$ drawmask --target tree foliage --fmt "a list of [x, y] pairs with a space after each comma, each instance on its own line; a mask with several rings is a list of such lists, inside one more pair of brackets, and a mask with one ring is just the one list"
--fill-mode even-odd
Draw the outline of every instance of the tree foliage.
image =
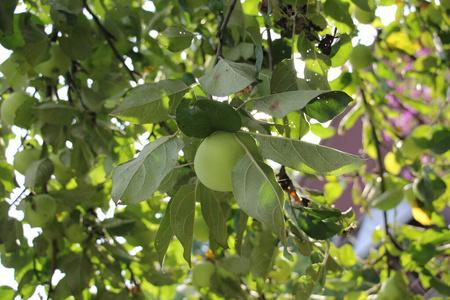
[[[321, 295], [326, 299], [419, 299], [450, 296], [450, 231], [442, 214], [449, 202], [450, 115], [449, 102], [450, 8], [449, 1], [333, 0], [319, 1], [287, 0], [193, 0], [163, 1], [126, 0], [27, 1], [2, 0], [0, 4], [0, 43], [11, 54], [0, 66], [0, 87], [2, 107], [0, 177], [0, 248], [2, 265], [13, 269], [18, 288], [0, 287], [0, 299], [29, 298], [38, 290], [50, 299], [308, 299]], [[203, 140], [218, 131], [231, 132], [245, 152], [232, 170], [232, 192], [217, 192], [206, 187], [196, 178], [194, 160], [196, 151]], [[351, 182], [353, 202], [369, 215], [377, 209], [384, 211], [384, 223], [373, 234], [373, 247], [367, 257], [357, 257], [351, 243], [336, 245], [336, 237], [352, 237], [358, 223], [352, 210], [341, 211], [332, 204]], [[337, 139], [359, 121], [363, 120], [361, 156], [301, 140], [309, 131], [323, 139]], [[388, 221], [387, 215], [402, 202], [408, 202], [415, 221], [408, 225]], [[310, 190], [296, 182], [298, 174], [327, 182], [323, 191]], [[363, 27], [376, 32], [373, 41], [361, 43]], [[389, 24], [378, 16], [388, 9], [394, 13]], [[324, 125], [345, 111], [338, 125]], [[31, 227], [38, 228], [36, 237], [30, 237]]]

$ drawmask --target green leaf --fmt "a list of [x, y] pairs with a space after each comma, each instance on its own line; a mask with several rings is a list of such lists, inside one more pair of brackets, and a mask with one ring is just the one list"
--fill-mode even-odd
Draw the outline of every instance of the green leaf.
[[165, 177], [174, 167], [177, 163], [178, 159], [178, 153], [184, 146], [183, 142], [179, 139], [173, 136], [165, 136], [154, 141], [146, 145], [140, 153], [138, 157], [130, 161], [116, 167], [112, 176], [113, 185], [111, 193], [113, 200], [117, 203], [120, 199], [123, 204], [136, 204], [150, 197], [156, 190]]
[[344, 110], [353, 99], [345, 93], [340, 91], [331, 91], [318, 96], [307, 104], [305, 108], [305, 111], [307, 115], [321, 122], [326, 122], [332, 119], [344, 111]]
[[90, 282], [93, 270], [93, 267], [91, 262], [85, 255], [76, 253], [72, 253], [65, 256], [58, 260], [58, 268], [67, 275], [63, 279], [72, 294], [76, 294], [81, 293], [84, 289], [88, 287]]
[[264, 157], [275, 161], [290, 168], [310, 174], [333, 175], [339, 175], [354, 171], [364, 164], [365, 160], [357, 156], [342, 152], [338, 150], [319, 145], [308, 143], [303, 141], [265, 135], [258, 135], [257, 138], [260, 144], [260, 152]]
[[271, 93], [273, 94], [286, 92], [290, 91], [294, 91], [298, 90], [297, 81], [297, 72], [295, 69], [294, 63], [292, 59], [285, 59], [280, 63], [276, 66], [272, 74], [270, 83]]
[[59, 103], [46, 102], [39, 104], [36, 108], [36, 112], [38, 119], [46, 123], [56, 125], [64, 125], [68, 126], [72, 124], [73, 120], [78, 114], [78, 110], [71, 106], [65, 104]]
[[392, 189], [383, 193], [375, 198], [371, 203], [372, 207], [386, 211], [390, 209], [394, 208], [402, 201], [403, 197], [403, 190], [401, 189]]
[[354, 4], [360, 8], [365, 11], [371, 11], [375, 10], [376, 6], [375, 2], [372, 0], [351, 0]]
[[5, 300], [14, 299], [15, 297], [15, 290], [12, 288], [8, 286], [1, 286], [0, 289], [0, 300]]
[[331, 127], [324, 127], [322, 124], [318, 123], [312, 123], [314, 124], [310, 124], [311, 130], [312, 133], [322, 139], [327, 139], [334, 136], [335, 132], [336, 132], [335, 128]]
[[353, 48], [352, 45], [350, 36], [347, 34], [342, 34], [339, 38], [339, 39], [335, 44], [331, 46], [331, 51], [330, 55], [331, 61], [331, 67], [336, 68], [334, 67], [339, 67], [346, 63], [348, 59], [349, 59]]
[[4, 35], [8, 36], [13, 34], [14, 32], [14, 11], [17, 5], [18, 1], [19, 0], [2, 0], [0, 3], [0, 28], [3, 32]]
[[160, 33], [159, 38], [160, 43], [170, 51], [173, 52], [178, 52], [190, 47], [194, 34], [188, 31], [181, 27], [175, 26], [168, 26], [164, 31]]
[[228, 236], [226, 221], [223, 211], [220, 204], [224, 195], [228, 194], [213, 191], [207, 188], [200, 183], [198, 183], [196, 191], [196, 200], [200, 202], [201, 206], [202, 214], [216, 242], [222, 247], [226, 249], [228, 248], [227, 240]]
[[249, 216], [265, 224], [281, 241], [285, 246], [286, 242], [285, 224], [283, 211], [284, 197], [283, 192], [275, 178], [272, 168], [260, 161], [255, 160], [255, 159], [246, 148], [247, 154], [240, 158], [232, 172], [232, 181], [233, 193], [240, 208]]
[[196, 185], [192, 184], [188, 184], [181, 187], [177, 193], [172, 199], [172, 204], [170, 210], [170, 222], [173, 232], [184, 248], [183, 256], [186, 261], [191, 267], [191, 254], [193, 238], [193, 234], [195, 215], [195, 193]]
[[448, 128], [441, 128], [443, 129], [438, 129], [434, 131], [432, 137], [430, 141], [430, 148], [434, 153], [439, 154], [443, 154], [450, 150], [450, 129]]
[[157, 82], [145, 84], [137, 87], [133, 89], [127, 94], [119, 105], [111, 114], [123, 120], [138, 124], [155, 123], [168, 119], [169, 106], [173, 101], [177, 101], [190, 89], [182, 81], [176, 80], [168, 79]]
[[263, 231], [259, 237], [258, 243], [252, 250], [250, 258], [250, 271], [254, 278], [261, 278], [266, 279], [269, 273], [272, 268], [274, 259], [278, 250], [277, 245], [277, 240], [270, 231]]
[[300, 211], [297, 220], [299, 225], [301, 229], [311, 237], [315, 239], [324, 240], [332, 237], [337, 234], [341, 232], [344, 228], [340, 221], [342, 214], [338, 217], [334, 216], [335, 212], [325, 210], [324, 213], [332, 213], [334, 217], [327, 218], [317, 214], [317, 210], [311, 209], [304, 207], [294, 207]]
[[45, 184], [50, 178], [54, 171], [54, 167], [52, 162], [49, 159], [46, 158], [31, 162], [26, 171], [25, 177], [25, 181], [24, 185], [27, 187], [39, 187]]
[[[340, 113], [352, 99], [346, 93], [339, 91], [326, 91], [305, 90], [301, 91], [293, 91], [276, 94], [253, 99], [255, 102], [254, 109], [268, 114], [274, 117], [281, 118], [287, 115], [288, 113], [307, 107], [307, 114], [319, 120], [329, 120]], [[311, 106], [306, 106], [311, 102]]]
[[321, 53], [317, 53], [316, 51], [312, 51], [308, 56], [305, 62], [305, 67], [304, 72], [305, 78], [309, 87], [314, 90], [331, 90], [328, 82], [328, 71], [331, 65], [330, 57]]
[[256, 68], [252, 65], [244, 63], [237, 63], [223, 59], [220, 59], [219, 61], [210, 72], [199, 78], [199, 82], [203, 90], [207, 93], [216, 96], [228, 96], [242, 90], [251, 84], [257, 81], [256, 74]]
[[332, 19], [332, 23], [337, 27], [340, 32], [350, 34], [355, 26], [349, 11], [350, 4], [341, 0], [327, 0], [323, 5], [324, 13]]
[[176, 109], [176, 120], [182, 132], [191, 137], [204, 138], [216, 131], [236, 132], [241, 128], [242, 124], [240, 115], [230, 106], [225, 102], [221, 102], [213, 100], [208, 100], [204, 99], [198, 100], [193, 104], [192, 108], [189, 107], [190, 100], [184, 97]]
[[168, 202], [168, 203], [159, 227], [158, 231], [157, 231], [154, 243], [155, 249], [157, 253], [159, 262], [162, 267], [164, 261], [169, 245], [173, 238], [174, 234], [171, 224], [171, 208], [172, 200]]

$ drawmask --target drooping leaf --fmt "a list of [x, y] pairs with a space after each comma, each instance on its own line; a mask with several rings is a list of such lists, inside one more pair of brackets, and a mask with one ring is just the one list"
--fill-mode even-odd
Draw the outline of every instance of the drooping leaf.
[[[309, 112], [313, 114], [315, 118], [329, 118], [329, 115], [335, 115], [340, 114], [343, 103], [348, 103], [351, 98], [343, 92], [339, 91], [327, 91], [305, 90], [293, 91], [276, 94], [253, 99], [255, 102], [254, 109], [268, 114], [274, 117], [281, 118], [285, 116], [290, 112], [304, 108], [307, 104], [316, 100], [320, 102], [311, 106]], [[324, 113], [324, 117], [319, 116]]]
[[354, 24], [352, 18], [350, 14], [349, 9], [350, 4], [341, 0], [327, 0], [323, 5], [324, 13], [332, 19], [332, 23], [337, 27], [340, 32], [345, 33], [351, 33], [355, 25]]
[[224, 193], [213, 191], [207, 188], [200, 183], [199, 183], [196, 190], [196, 200], [200, 202], [201, 206], [202, 214], [216, 242], [222, 247], [226, 249], [228, 246], [227, 241], [228, 237], [226, 221], [223, 211], [220, 205], [221, 199], [219, 198], [223, 197]]
[[351, 0], [353, 3], [361, 9], [365, 11], [373, 11], [376, 7], [376, 5], [374, 1], [372, 0]]
[[237, 63], [223, 59], [220, 59], [219, 61], [210, 72], [199, 78], [199, 82], [204, 91], [209, 94], [216, 96], [228, 96], [244, 89], [257, 80], [256, 75], [256, 68], [252, 65], [244, 63]]
[[169, 107], [172, 101], [183, 96], [189, 89], [182, 81], [169, 79], [157, 82], [145, 84], [137, 87], [133, 89], [127, 94], [119, 105], [111, 114], [123, 120], [138, 124], [155, 123], [166, 120], [168, 116]]
[[168, 26], [164, 31], [160, 33], [159, 38], [160, 43], [170, 51], [175, 52], [181, 51], [189, 47], [191, 44], [194, 34], [188, 31], [181, 27], [177, 26]]
[[112, 199], [116, 202], [120, 201], [126, 204], [136, 204], [150, 197], [156, 190], [164, 178], [173, 168], [177, 163], [178, 153], [184, 145], [181, 140], [173, 136], [166, 136], [146, 145], [140, 153], [138, 157], [121, 165], [117, 166], [113, 173], [112, 180], [113, 180], [112, 195]]
[[255, 65], [257, 72], [261, 71], [261, 70], [263, 59], [262, 37], [260, 30], [261, 29], [257, 26], [250, 26], [246, 28], [246, 32], [249, 34], [253, 41], [255, 45], [255, 50], [254, 50], [256, 58]]
[[331, 90], [328, 82], [328, 71], [331, 66], [331, 62], [330, 57], [326, 55], [315, 51], [311, 51], [307, 57], [305, 63], [305, 67], [304, 72], [305, 78], [309, 87], [314, 90]]
[[191, 267], [191, 252], [192, 248], [195, 213], [195, 192], [196, 186], [193, 184], [188, 184], [181, 187], [177, 193], [172, 199], [172, 204], [170, 210], [170, 222], [173, 232], [184, 248], [183, 256], [186, 261]]
[[295, 69], [294, 63], [292, 59], [285, 59], [280, 63], [276, 66], [272, 74], [270, 83], [271, 93], [273, 94], [286, 92], [290, 91], [294, 91], [298, 90], [297, 81], [297, 72]]
[[24, 183], [26, 187], [38, 187], [44, 185], [50, 178], [53, 173], [54, 169], [53, 163], [47, 158], [46, 158], [31, 162], [26, 171], [25, 178], [25, 183]]
[[365, 160], [357, 156], [339, 151], [331, 148], [302, 141], [280, 137], [264, 135], [258, 135], [257, 138], [260, 144], [260, 150], [263, 157], [273, 160], [290, 168], [311, 174], [332, 175], [339, 175], [354, 171], [364, 164]]
[[161, 266], [163, 265], [167, 250], [172, 239], [174, 234], [171, 224], [171, 212], [170, 214], [171, 208], [172, 200], [168, 202], [162, 219], [154, 241], [155, 249], [158, 255], [158, 259]]
[[80, 253], [71, 253], [61, 258], [58, 265], [62, 272], [63, 272], [67, 275], [63, 279], [69, 279], [64, 281], [72, 294], [77, 294], [82, 292], [86, 288], [87, 288], [91, 279], [93, 268], [91, 261], [84, 255]]
[[17, 5], [18, 1], [19, 0], [4, 0], [0, 2], [0, 28], [6, 36], [11, 35], [14, 33], [14, 11]]
[[189, 99], [183, 98], [176, 110], [176, 120], [182, 132], [191, 137], [204, 138], [216, 131], [236, 132], [241, 128], [242, 124], [241, 118], [237, 112], [232, 107], [226, 103], [213, 100], [200, 99], [195, 102], [192, 107], [189, 107]]
[[276, 179], [272, 169], [267, 165], [260, 161], [255, 160], [253, 156], [247, 154], [240, 158], [232, 172], [232, 181], [233, 193], [240, 208], [249, 216], [265, 224], [272, 232], [276, 234], [283, 244], [286, 244], [285, 226], [283, 210], [284, 196], [283, 192]]
[[263, 231], [260, 236], [257, 244], [252, 250], [250, 258], [250, 272], [254, 278], [261, 278], [266, 279], [269, 273], [272, 268], [274, 259], [277, 252], [277, 240], [270, 231]]
[[341, 66], [345, 63], [346, 63], [349, 58], [352, 51], [352, 45], [350, 36], [347, 34], [342, 34], [339, 38], [339, 39], [335, 44], [331, 46], [331, 52], [330, 56], [331, 60], [331, 67], [337, 67]]

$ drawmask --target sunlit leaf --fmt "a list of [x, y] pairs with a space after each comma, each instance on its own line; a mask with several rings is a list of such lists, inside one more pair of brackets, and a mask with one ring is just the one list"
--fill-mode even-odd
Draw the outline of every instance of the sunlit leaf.
[[283, 210], [284, 198], [283, 192], [275, 178], [272, 168], [260, 161], [255, 160], [253, 156], [246, 154], [238, 161], [232, 173], [232, 180], [233, 192], [240, 208], [248, 215], [265, 224], [270, 230], [276, 234], [284, 245], [286, 242], [285, 226]]
[[200, 85], [206, 93], [216, 96], [227, 96], [242, 90], [251, 84], [257, 81], [256, 74], [256, 68], [252, 65], [244, 63], [237, 63], [223, 59], [220, 59], [219, 61], [210, 72], [199, 78]]
[[181, 140], [173, 136], [166, 136], [146, 145], [137, 158], [116, 167], [112, 176], [113, 186], [111, 193], [112, 199], [116, 202], [120, 201], [126, 204], [136, 204], [150, 197], [156, 190], [164, 178], [173, 168], [177, 163], [178, 153], [184, 145]]
[[133, 89], [127, 94], [119, 105], [111, 114], [112, 115], [129, 122], [142, 124], [159, 122], [168, 119], [169, 106], [172, 100], [185, 94], [189, 88], [182, 81], [169, 79], [154, 83], [150, 83], [139, 86]]
[[194, 34], [188, 31], [181, 27], [177, 26], [168, 26], [164, 31], [160, 33], [159, 38], [160, 43], [170, 51], [175, 52], [181, 51], [189, 47], [191, 44]]
[[364, 164], [365, 160], [357, 156], [339, 151], [334, 149], [319, 145], [312, 144], [307, 142], [285, 138], [265, 135], [258, 135], [257, 138], [260, 144], [260, 150], [263, 157], [273, 160], [281, 164], [296, 170], [311, 174], [334, 175], [339, 175], [354, 171]]

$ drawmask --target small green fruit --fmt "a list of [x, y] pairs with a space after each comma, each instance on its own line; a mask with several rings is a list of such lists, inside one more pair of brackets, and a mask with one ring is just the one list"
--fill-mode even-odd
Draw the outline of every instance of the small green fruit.
[[213, 263], [209, 262], [203, 262], [194, 266], [193, 270], [192, 271], [192, 284], [198, 287], [206, 287], [210, 286], [211, 278], [215, 272], [216, 267]]
[[72, 178], [73, 177], [73, 173], [71, 169], [65, 165], [63, 163], [59, 158], [61, 153], [57, 153], [59, 154], [50, 154], [49, 158], [52, 162], [54, 166], [54, 174], [56, 178], [62, 185], [66, 185]]
[[28, 222], [32, 227], [42, 227], [48, 224], [53, 219], [56, 212], [56, 202], [52, 196], [45, 194], [33, 196], [31, 201], [27, 201], [25, 209], [25, 215], [24, 220]]
[[[237, 162], [245, 153], [245, 150], [236, 138], [238, 133], [216, 132], [209, 136], [202, 142], [197, 150], [194, 160], [194, 165], [195, 171], [201, 183], [212, 190], [221, 191], [232, 191], [231, 173]], [[246, 138], [244, 142], [249, 149], [247, 138], [253, 139], [245, 134]], [[256, 150], [256, 145], [254, 147]]]
[[27, 169], [30, 164], [34, 161], [38, 160], [40, 157], [41, 149], [39, 148], [28, 148], [28, 149], [21, 150], [23, 151], [17, 153], [14, 157], [13, 165], [16, 170], [20, 173], [24, 175], [25, 175]]
[[3, 100], [1, 107], [1, 116], [4, 121], [9, 125], [16, 125], [15, 120], [18, 109], [23, 105], [27, 104], [31, 106], [39, 101], [35, 98], [30, 96], [24, 92], [14, 92], [10, 96]]
[[407, 159], [414, 160], [419, 158], [424, 154], [425, 150], [420, 147], [413, 137], [409, 136], [404, 139], [402, 144], [400, 150], [403, 156]]

